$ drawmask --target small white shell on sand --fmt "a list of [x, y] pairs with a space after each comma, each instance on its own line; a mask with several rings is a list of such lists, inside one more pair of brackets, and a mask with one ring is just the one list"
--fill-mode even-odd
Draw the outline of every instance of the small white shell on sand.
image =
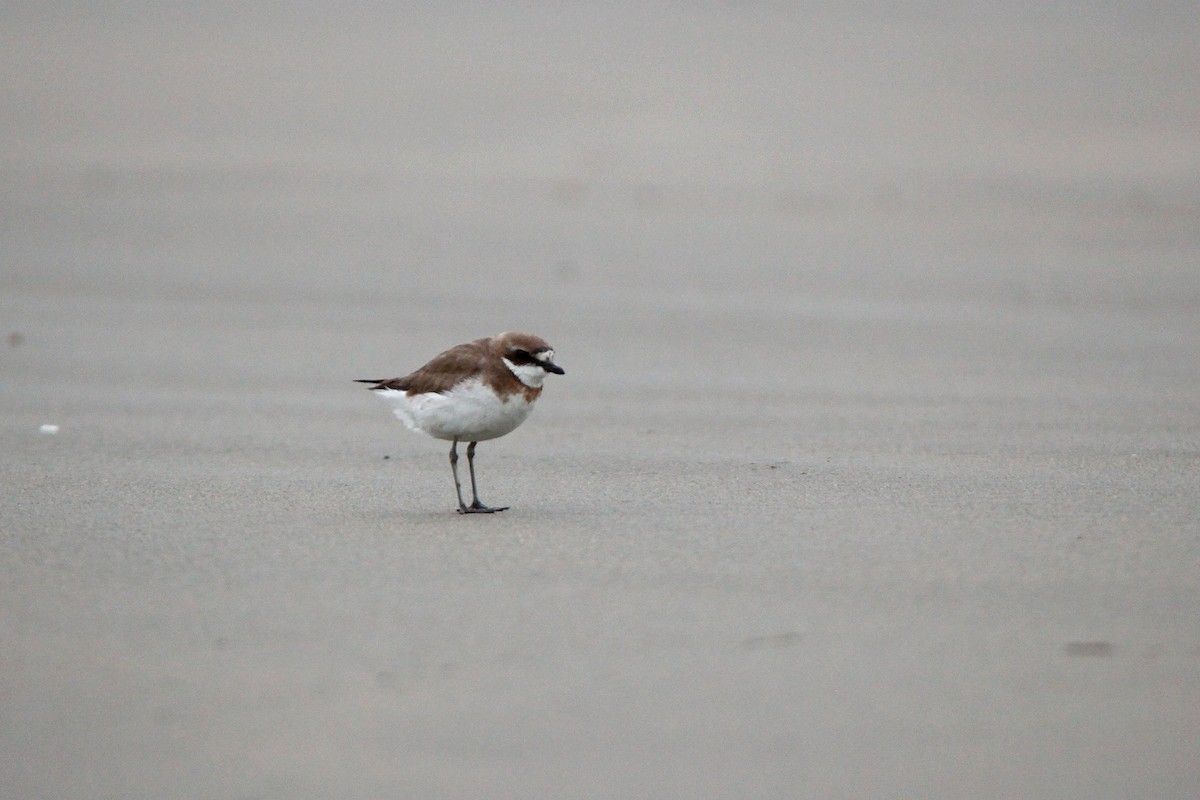
[[42, 424], [39, 429], [40, 433], [47, 434], [57, 434], [59, 431], [59, 426], [55, 424]]

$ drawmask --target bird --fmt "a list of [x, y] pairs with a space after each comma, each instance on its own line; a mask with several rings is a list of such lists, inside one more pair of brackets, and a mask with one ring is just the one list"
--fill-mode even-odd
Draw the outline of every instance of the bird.
[[[407, 376], [389, 379], [356, 379], [389, 404], [395, 416], [411, 430], [452, 442], [449, 457], [460, 514], [491, 513], [507, 510], [510, 506], [492, 507], [480, 502], [473, 463], [477, 442], [498, 438], [513, 431], [528, 417], [542, 391], [543, 381], [548, 374], [564, 375], [566, 371], [554, 362], [555, 351], [543, 338], [532, 334], [510, 331], [460, 344], [441, 353]], [[469, 442], [466, 451], [471, 484], [472, 501], [468, 506], [464, 501], [457, 469], [458, 457], [457, 447], [460, 441]]]

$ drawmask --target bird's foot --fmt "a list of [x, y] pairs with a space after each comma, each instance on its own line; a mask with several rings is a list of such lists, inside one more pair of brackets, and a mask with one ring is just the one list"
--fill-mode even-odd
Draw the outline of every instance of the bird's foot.
[[476, 499], [470, 506], [460, 505], [458, 513], [462, 514], [481, 513], [494, 513], [506, 510], [510, 507], [490, 507], [483, 504]]

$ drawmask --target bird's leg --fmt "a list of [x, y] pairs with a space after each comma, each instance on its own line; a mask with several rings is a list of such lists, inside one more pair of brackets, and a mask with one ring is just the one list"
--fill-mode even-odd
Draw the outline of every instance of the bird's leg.
[[459, 513], [492, 513], [505, 510], [509, 507], [489, 507], [481, 503], [478, 497], [473, 459], [474, 459], [474, 453], [477, 442], [470, 442], [467, 449], [467, 456], [470, 476], [471, 478], [473, 502], [468, 508], [462, 508], [461, 499]]
[[462, 498], [461, 487], [457, 472], [458, 455], [456, 449], [458, 441], [456, 437], [452, 442], [449, 458], [455, 485], [459, 508], [458, 509], [459, 513], [468, 513], [468, 508], [464, 503]]

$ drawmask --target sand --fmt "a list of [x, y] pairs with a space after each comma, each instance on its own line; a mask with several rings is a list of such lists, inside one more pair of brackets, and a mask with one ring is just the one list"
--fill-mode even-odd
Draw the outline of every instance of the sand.
[[[374, 798], [1187, 797], [1200, 785], [1200, 175], [1189, 129], [1175, 125], [1170, 55], [1195, 39], [1165, 15], [1098, 21], [1091, 40], [1057, 16], [1021, 21], [759, 17], [709, 9], [675, 24], [637, 17], [629, 29], [604, 12], [484, 19], [445, 12], [372, 24], [373, 6], [336, 21], [197, 12], [186, 20], [25, 16], [6, 26], [5, 131], [18, 145], [3, 164], [0, 383], [0, 784], [18, 798]], [[446, 346], [509, 328], [534, 330], [555, 345], [562, 367], [524, 427], [477, 450], [482, 499], [509, 512], [459, 517], [443, 443], [409, 433], [352, 378], [407, 372]], [[1142, 82], [1144, 154], [1088, 113], [1125, 100], [1121, 76]], [[1032, 78], [1031, 57], [1075, 65], [1095, 39], [1145, 60]], [[782, 116], [776, 92], [786, 86], [823, 102]], [[1009, 79], [1028, 108], [1066, 112], [1032, 119], [1004, 104]], [[764, 142], [758, 122], [787, 125], [816, 120]], [[692, 49], [703, 33], [727, 38], [727, 49]], [[962, 86], [931, 59], [958, 57]], [[836, 70], [846, 54], [883, 53]], [[962, 128], [965, 96], [980, 127]], [[904, 109], [931, 111], [922, 127]]]

